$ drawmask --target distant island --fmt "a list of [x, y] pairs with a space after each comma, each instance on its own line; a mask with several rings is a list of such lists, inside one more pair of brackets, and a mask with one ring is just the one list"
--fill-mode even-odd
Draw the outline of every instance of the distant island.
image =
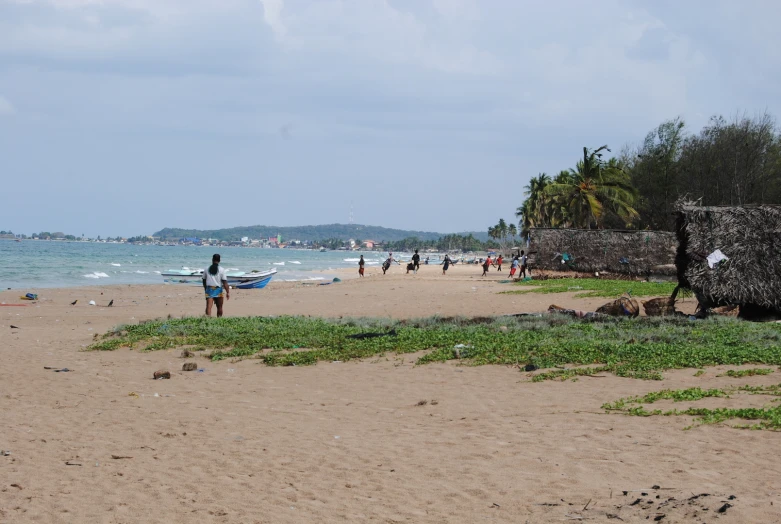
[[[151, 236], [164, 240], [179, 240], [183, 238], [211, 239], [226, 242], [240, 241], [242, 238], [263, 239], [280, 236], [285, 241], [299, 241], [320, 242], [326, 240], [337, 239], [345, 241], [352, 239], [370, 240], [380, 243], [393, 242], [411, 238], [416, 238], [422, 241], [435, 241], [447, 235], [441, 233], [396, 229], [355, 224], [328, 224], [290, 227], [255, 225], [213, 230], [204, 230], [173, 228], [165, 228], [156, 232]], [[459, 232], [461, 236], [472, 236], [476, 239], [484, 242], [488, 240], [487, 232]]]

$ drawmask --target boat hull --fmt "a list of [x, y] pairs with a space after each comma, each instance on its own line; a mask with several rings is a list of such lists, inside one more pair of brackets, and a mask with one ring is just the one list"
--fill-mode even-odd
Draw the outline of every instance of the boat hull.
[[239, 289], [261, 289], [265, 287], [271, 280], [273, 275], [269, 275], [255, 280], [237, 283], [233, 286]]
[[[227, 274], [226, 277], [229, 285], [241, 289], [261, 289], [266, 286], [273, 276], [278, 272], [275, 268], [267, 271], [253, 273]], [[189, 272], [184, 271], [180, 272], [163, 272], [164, 282], [169, 283], [197, 285], [202, 285], [203, 278], [201, 271], [195, 271]]]

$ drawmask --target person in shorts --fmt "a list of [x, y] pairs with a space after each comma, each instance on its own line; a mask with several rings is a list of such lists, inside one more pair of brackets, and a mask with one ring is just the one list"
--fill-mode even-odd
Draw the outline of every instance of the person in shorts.
[[420, 264], [420, 255], [418, 254], [418, 250], [416, 249], [413, 256], [412, 255], [413, 271], [416, 274], [419, 268]]
[[518, 256], [514, 256], [512, 259], [510, 271], [509, 275], [512, 279], [519, 267], [519, 260]]
[[365, 264], [364, 256], [362, 254], [358, 263], [359, 265], [359, 276], [362, 277], [364, 276], [365, 266], [364, 268]]
[[[217, 306], [217, 317], [223, 317], [223, 299], [229, 300], [230, 292], [225, 271], [220, 265], [220, 254], [214, 254], [212, 258], [212, 264], [203, 273], [203, 284], [206, 301], [206, 316], [210, 317], [213, 305]], [[225, 292], [225, 296], [223, 297], [223, 291]]]

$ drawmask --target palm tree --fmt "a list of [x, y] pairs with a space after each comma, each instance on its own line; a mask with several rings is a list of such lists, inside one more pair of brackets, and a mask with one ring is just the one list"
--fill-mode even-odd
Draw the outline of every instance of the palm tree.
[[517, 236], [518, 232], [518, 231], [515, 224], [511, 223], [508, 227], [508, 233], [511, 238], [512, 242], [512, 245], [515, 245], [515, 237]]
[[578, 228], [591, 228], [593, 224], [600, 228], [606, 205], [629, 224], [639, 215], [633, 206], [636, 198], [636, 192], [632, 186], [628, 176], [614, 158], [605, 163], [601, 159], [603, 150], [610, 151], [606, 145], [592, 151], [585, 147], [583, 160], [578, 162], [575, 169], [560, 173], [553, 182], [547, 186], [545, 191], [554, 202], [556, 220]]

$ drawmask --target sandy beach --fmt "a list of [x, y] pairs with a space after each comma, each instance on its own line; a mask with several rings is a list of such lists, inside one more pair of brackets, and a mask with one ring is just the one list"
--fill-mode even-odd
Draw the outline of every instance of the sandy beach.
[[[212, 522], [271, 523], [332, 522], [654, 522], [725, 522], [781, 522], [781, 460], [777, 453], [779, 434], [712, 425], [683, 430], [692, 421], [683, 417], [630, 417], [605, 413], [599, 406], [618, 398], [666, 388], [721, 387], [735, 382], [712, 368], [696, 379], [691, 369], [665, 372], [663, 382], [603, 376], [564, 382], [532, 383], [525, 372], [510, 366], [467, 366], [454, 362], [414, 366], [415, 355], [389, 355], [364, 361], [320, 363], [316, 366], [272, 368], [253, 360], [212, 362], [200, 357], [197, 361], [203, 372], [182, 372], [181, 350], [86, 352], [94, 336], [121, 324], [156, 318], [200, 315], [204, 303], [200, 287], [148, 285], [0, 291], [0, 303], [20, 304], [19, 294], [38, 292], [39, 301], [22, 306], [0, 306], [0, 387], [3, 430], [0, 434], [0, 481], [0, 522], [159, 523]], [[397, 265], [384, 277], [378, 268], [368, 268], [366, 279], [345, 271], [341, 283], [274, 282], [263, 290], [234, 290], [225, 316], [271, 315], [356, 316], [407, 318], [430, 316], [482, 316], [544, 311], [551, 304], [591, 311], [607, 300], [573, 298], [574, 293], [510, 295], [495, 269], [484, 279], [478, 266], [455, 266], [443, 277], [440, 266], [424, 266], [416, 276]], [[775, 383], [773, 374], [746, 380], [755, 385]], [[157, 369], [171, 370], [172, 380], [151, 380]], [[695, 307], [690, 299], [681, 309]]]

